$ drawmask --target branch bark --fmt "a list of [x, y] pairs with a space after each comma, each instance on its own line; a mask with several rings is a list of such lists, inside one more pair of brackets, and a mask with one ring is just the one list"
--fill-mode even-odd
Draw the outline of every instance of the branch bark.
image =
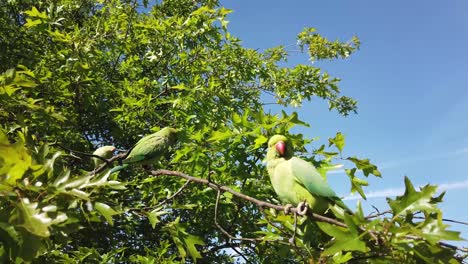
[[[254, 198], [241, 193], [237, 192], [230, 188], [226, 186], [220, 185], [209, 181], [205, 179], [194, 177], [184, 173], [176, 171], [173, 171], [162, 169], [154, 171], [155, 170], [151, 171], [151, 175], [156, 176], [164, 175], [181, 177], [191, 181], [206, 185], [216, 190], [219, 190], [225, 192], [229, 192], [235, 196], [253, 203], [259, 207], [262, 208], [266, 207], [274, 209], [278, 211], [284, 211], [285, 206], [270, 203], [260, 200]], [[317, 214], [313, 213], [309, 211], [308, 215], [319, 221], [328, 223], [333, 224], [337, 226], [343, 227], [347, 227], [345, 224], [334, 219]], [[294, 214], [298, 209], [293, 207], [288, 210]]]
[[[199, 183], [207, 186], [217, 191], [217, 200], [215, 210], [215, 223], [218, 228], [227, 236], [232, 239], [241, 240], [252, 241], [250, 242], [256, 241], [256, 239], [250, 238], [241, 238], [241, 239], [234, 237], [228, 233], [221, 227], [218, 225], [216, 217], [217, 213], [217, 209], [219, 201], [219, 196], [221, 192], [228, 192], [235, 196], [248, 201], [256, 205], [261, 209], [265, 207], [271, 208], [280, 211], [284, 212], [285, 206], [273, 204], [265, 201], [263, 201], [235, 191], [227, 186], [217, 184], [209, 181], [205, 179], [194, 177], [190, 175], [177, 171], [167, 170], [163, 169], [149, 171], [152, 176], [159, 176], [164, 175], [171, 176], [175, 176], [187, 179], [189, 181]], [[313, 213], [309, 210], [307, 214], [308, 216], [312, 217], [317, 221], [326, 222], [338, 226], [346, 228], [347, 225], [337, 220], [328, 217]], [[443, 242], [439, 242], [439, 245], [456, 250], [466, 252], [464, 248], [463, 249]], [[297, 213], [297, 208], [289, 208], [289, 213]], [[417, 239], [422, 239], [417, 237], [408, 236], [408, 238]], [[372, 236], [374, 234], [369, 230], [367, 230]]]

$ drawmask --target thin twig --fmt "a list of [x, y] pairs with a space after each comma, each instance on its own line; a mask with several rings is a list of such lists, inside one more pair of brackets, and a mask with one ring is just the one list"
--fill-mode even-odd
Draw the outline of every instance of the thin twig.
[[[391, 213], [391, 210], [387, 210], [387, 211], [380, 212], [377, 210], [376, 209], [377, 213], [372, 213], [365, 217], [365, 219], [369, 219], [378, 217], [379, 216]], [[374, 205], [373, 207], [375, 208]]]
[[158, 203], [157, 207], [158, 207], [164, 204], [175, 197], [176, 196], [180, 194], [184, 189], [185, 188], [186, 188], [191, 181], [192, 180], [187, 180], [182, 187], [179, 188], [174, 194], [162, 201], [163, 202]]
[[[450, 222], [464, 225], [468, 225], [468, 222], [466, 222], [455, 220], [443, 218], [442, 221], [446, 222]], [[412, 218], [419, 219], [425, 219], [425, 217], [415, 216]]]
[[[365, 219], [369, 219], [378, 217], [383, 215], [392, 213], [391, 209], [380, 213], [371, 214], [365, 217]], [[446, 222], [450, 222], [464, 225], [468, 225], [468, 222], [460, 221], [451, 219], [443, 218], [442, 217], [442, 221]], [[427, 217], [419, 216], [413, 216], [414, 219], [424, 219]]]
[[[458, 250], [464, 252], [468, 252], [468, 249], [466, 248], [458, 247], [454, 245], [452, 245], [441, 241], [437, 243], [441, 246], [455, 250]], [[410, 235], [406, 235], [405, 238], [409, 239], [418, 240], [424, 240], [424, 239], [419, 237]]]
[[84, 152], [73, 150], [64, 146], [61, 144], [57, 142], [53, 142], [55, 143], [51, 143], [50, 145], [56, 145], [65, 150], [70, 152], [72, 154], [77, 154], [81, 156], [84, 156], [93, 158], [97, 158], [101, 160], [106, 163], [109, 163], [107, 159], [97, 155]]
[[240, 247], [241, 244], [239, 243], [235, 243], [227, 242], [225, 243], [220, 245], [214, 246], [211, 248], [207, 250], [203, 251], [204, 253], [215, 252], [222, 249], [234, 247]]
[[68, 151], [73, 154], [78, 154], [84, 156], [90, 157], [97, 158], [103, 161], [104, 161], [104, 163], [100, 165], [92, 171], [88, 173], [88, 177], [89, 176], [95, 175], [101, 172], [108, 167], [111, 166], [114, 161], [118, 160], [122, 160], [126, 158], [132, 149], [132, 148], [129, 150], [123, 153], [115, 155], [109, 159], [107, 159], [97, 155], [79, 151], [73, 150], [64, 146], [59, 143], [56, 142], [49, 145], [56, 145], [63, 149]]
[[214, 221], [217, 228], [224, 234], [229, 238], [233, 240], [240, 240], [254, 242], [259, 241], [262, 239], [255, 238], [251, 238], [235, 237], [230, 234], [223, 228], [222, 228], [220, 224], [218, 223], [217, 218], [218, 207], [221, 190], [219, 188], [218, 190], [216, 200], [214, 217]]
[[252, 263], [244, 256], [245, 255], [241, 253], [236, 247], [232, 246], [231, 245], [231, 249], [233, 249], [238, 255], [244, 259], [246, 263]]
[[115, 155], [111, 158], [110, 159], [106, 159], [106, 162], [102, 164], [92, 171], [87, 174], [90, 175], [94, 175], [101, 172], [107, 168], [107, 167], [111, 166], [114, 161], [118, 160], [122, 160], [126, 158], [128, 156], [129, 152], [128, 150], [127, 152]]
[[289, 236], [290, 234], [285, 230], [277, 226], [273, 223], [270, 220], [264, 211], [261, 209], [260, 211], [263, 215], [266, 221], [273, 227], [278, 230], [285, 236]]

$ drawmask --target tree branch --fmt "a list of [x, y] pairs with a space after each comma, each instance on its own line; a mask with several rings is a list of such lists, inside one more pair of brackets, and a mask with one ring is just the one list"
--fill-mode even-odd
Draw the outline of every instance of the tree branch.
[[107, 161], [96, 168], [92, 171], [87, 174], [89, 175], [94, 175], [101, 172], [108, 167], [112, 165], [113, 162], [117, 160], [121, 160], [126, 158], [130, 152], [131, 151], [127, 151], [127, 152], [115, 155], [112, 158], [103, 160]]
[[185, 189], [183, 188], [186, 188], [191, 181], [192, 180], [187, 180], [184, 185], [177, 190], [174, 194], [162, 201], [163, 202], [158, 203], [157, 207], [158, 207], [164, 204], [178, 195]]
[[56, 145], [65, 150], [70, 152], [72, 154], [77, 154], [83, 156], [94, 158], [97, 158], [103, 161], [104, 162], [109, 164], [110, 163], [108, 159], [102, 157], [97, 155], [84, 152], [73, 150], [62, 145], [62, 144], [56, 142], [54, 143], [49, 144], [52, 145]]
[[246, 263], [252, 263], [244, 256], [245, 255], [241, 253], [236, 247], [232, 246], [231, 245], [231, 249], [233, 249], [239, 256], [243, 258]]
[[[271, 208], [280, 211], [284, 212], [285, 206], [280, 205], [276, 205], [271, 203], [256, 199], [247, 195], [237, 192], [226, 186], [217, 184], [209, 181], [205, 179], [194, 177], [187, 174], [181, 172], [162, 169], [149, 171], [152, 176], [158, 176], [163, 175], [180, 177], [198, 183], [203, 184], [217, 190], [217, 197], [215, 207], [215, 225], [227, 236], [231, 239], [236, 240], [244, 240], [253, 242], [259, 240], [252, 238], [237, 238], [231, 235], [218, 224], [217, 219], [217, 213], [219, 201], [220, 193], [223, 192], [229, 192], [235, 196], [248, 201], [255, 204], [261, 209], [265, 207]], [[309, 211], [306, 215], [313, 217], [316, 221], [326, 222], [338, 226], [342, 227], [347, 228], [347, 225], [337, 220], [327, 217], [313, 213]], [[445, 247], [465, 252], [468, 250], [452, 245], [448, 244], [444, 242], [439, 242], [439, 245]], [[297, 208], [289, 208], [289, 212], [293, 213], [297, 212]], [[411, 236], [407, 236], [407, 238], [421, 240], [422, 238]], [[374, 235], [372, 231], [368, 230], [362, 230], [368, 232], [372, 236]]]
[[[468, 222], [465, 222], [451, 219], [443, 218], [442, 221], [446, 222], [450, 222], [464, 225], [468, 225]], [[425, 217], [419, 216], [415, 216], [412, 218], [419, 219], [425, 219]]]
[[102, 157], [97, 155], [79, 151], [73, 150], [64, 146], [59, 143], [55, 142], [56, 143], [52, 143], [49, 145], [56, 145], [65, 150], [70, 152], [72, 154], [76, 154], [88, 157], [97, 158], [105, 162], [99, 166], [92, 171], [88, 173], [88, 176], [93, 175], [94, 175], [101, 172], [106, 168], [112, 165], [113, 162], [117, 160], [121, 160], [126, 158], [132, 149], [132, 148], [125, 152], [120, 154], [115, 155], [111, 158], [110, 159], [106, 159]]
[[[232, 193], [235, 196], [248, 201], [255, 204], [261, 208], [266, 207], [274, 209], [278, 211], [284, 211], [285, 207], [281, 205], [277, 205], [267, 202], [260, 200], [254, 198], [241, 193], [237, 192], [226, 186], [215, 184], [217, 183], [209, 182], [208, 180], [194, 177], [181, 172], [162, 169], [150, 172], [154, 176], [166, 175], [171, 176], [176, 176], [184, 178], [191, 181], [206, 185], [216, 190]], [[345, 224], [334, 219], [313, 213], [308, 213], [309, 216], [311, 216], [317, 220], [322, 222], [326, 222], [332, 224], [342, 227], [347, 227]], [[297, 212], [297, 208], [290, 208], [289, 211], [293, 213]]]
[[[382, 212], [369, 214], [369, 215], [364, 218], [369, 219], [375, 218], [386, 214], [391, 214], [392, 212], [391, 210], [387, 210]], [[447, 222], [455, 223], [457, 224], [468, 225], [468, 222], [460, 221], [451, 219], [443, 218], [442, 217], [442, 221]], [[425, 217], [419, 216], [413, 216], [414, 219], [425, 219]]]

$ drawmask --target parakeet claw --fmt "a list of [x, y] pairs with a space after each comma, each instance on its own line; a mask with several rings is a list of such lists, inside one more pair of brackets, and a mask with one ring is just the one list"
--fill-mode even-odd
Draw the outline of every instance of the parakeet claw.
[[297, 212], [297, 214], [302, 216], [306, 215], [306, 214], [308, 210], [308, 206], [306, 202], [300, 202], [296, 208]]
[[285, 214], [289, 214], [290, 210], [290, 208], [294, 207], [291, 205], [293, 204], [286, 204], [284, 208], [284, 212]]
[[295, 246], [295, 241], [294, 237], [291, 237], [288, 241], [291, 245]]

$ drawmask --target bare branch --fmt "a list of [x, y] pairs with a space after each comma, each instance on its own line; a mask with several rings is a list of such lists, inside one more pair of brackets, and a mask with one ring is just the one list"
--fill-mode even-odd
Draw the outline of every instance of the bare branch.
[[115, 155], [111, 158], [110, 159], [106, 159], [105, 158], [106, 162], [102, 164], [92, 171], [87, 174], [89, 175], [94, 175], [104, 170], [108, 167], [112, 165], [113, 162], [117, 160], [121, 160], [125, 159], [128, 155], [130, 151], [127, 151], [127, 152]]
[[[450, 222], [464, 225], [468, 225], [468, 222], [466, 222], [455, 220], [443, 218], [442, 221], [446, 222]], [[412, 218], [419, 219], [425, 219], [425, 217], [419, 216], [415, 216]]]
[[120, 154], [114, 155], [112, 158], [108, 159], [102, 157], [97, 155], [79, 151], [73, 150], [62, 145], [62, 144], [56, 142], [54, 143], [49, 144], [52, 145], [56, 145], [72, 154], [77, 154], [83, 156], [94, 158], [97, 158], [103, 161], [104, 163], [99, 166], [92, 171], [88, 173], [88, 177], [90, 175], [94, 175], [100, 172], [101, 172], [108, 167], [111, 166], [114, 161], [118, 160], [122, 160], [126, 158], [132, 149], [132, 148], [125, 152]]
[[[366, 219], [370, 219], [374, 218], [387, 214], [391, 214], [392, 212], [391, 210], [387, 210], [379, 213], [374, 213], [367, 216], [366, 215]], [[450, 222], [464, 225], [468, 225], [468, 222], [460, 221], [451, 219], [443, 218], [442, 221], [446, 222]], [[414, 219], [425, 219], [425, 217], [421, 216], [413, 216]]]
[[[260, 200], [254, 198], [241, 193], [237, 192], [226, 186], [216, 184], [207, 180], [199, 178], [194, 177], [181, 172], [161, 169], [156, 171], [151, 171], [151, 174], [154, 176], [164, 175], [181, 177], [192, 181], [206, 185], [216, 190], [232, 193], [235, 196], [248, 201], [255, 204], [261, 208], [265, 207], [272, 208], [278, 211], [284, 211], [285, 206], [270, 203]], [[342, 227], [347, 227], [345, 224], [334, 219], [317, 214], [309, 212], [308, 215], [319, 221], [328, 223], [336, 225]], [[290, 208], [289, 211], [293, 213], [297, 211], [297, 208]]]
[[77, 154], [81, 156], [84, 156], [93, 158], [97, 158], [101, 160], [106, 163], [108, 163], [108, 160], [102, 157], [97, 155], [84, 152], [73, 150], [62, 145], [62, 144], [56, 142], [54, 143], [49, 144], [52, 145], [56, 145], [65, 150], [71, 153], [72, 154]]
[[[376, 212], [377, 211], [376, 213], [372, 213], [365, 217], [365, 219], [370, 219], [374, 218], [387, 214], [391, 213], [391, 211], [389, 210], [381, 212], [380, 213], [377, 209]], [[376, 210], [377, 208], [373, 206], [371, 207], [374, 207]]]
[[232, 248], [239, 256], [243, 258], [246, 263], [252, 263], [244, 256], [245, 255], [241, 253], [235, 246], [231, 246], [231, 250]]

